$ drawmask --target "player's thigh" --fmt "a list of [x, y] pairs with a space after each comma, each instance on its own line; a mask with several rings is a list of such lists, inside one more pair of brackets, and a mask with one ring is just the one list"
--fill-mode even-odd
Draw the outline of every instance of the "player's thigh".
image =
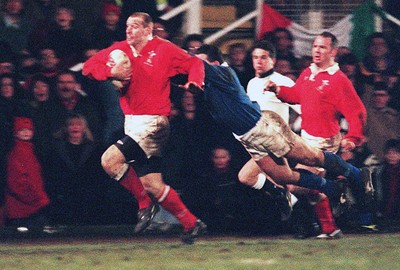
[[293, 145], [291, 149], [285, 156], [285, 157], [289, 159], [297, 162], [301, 164], [314, 167], [315, 166], [322, 166], [324, 157], [323, 156], [323, 152], [319, 149], [313, 147], [307, 144], [303, 139], [298, 136], [297, 136], [295, 140], [293, 141]]

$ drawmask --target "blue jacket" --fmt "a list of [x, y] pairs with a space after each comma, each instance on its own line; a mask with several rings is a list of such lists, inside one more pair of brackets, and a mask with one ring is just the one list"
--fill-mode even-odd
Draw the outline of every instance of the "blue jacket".
[[258, 121], [261, 117], [261, 111], [258, 103], [251, 101], [240, 83], [238, 78], [234, 71], [230, 67], [213, 65], [204, 62], [205, 70], [205, 84], [204, 93], [205, 103], [213, 118], [217, 121], [222, 123], [228, 127], [231, 131], [237, 135], [243, 135], [255, 126]]

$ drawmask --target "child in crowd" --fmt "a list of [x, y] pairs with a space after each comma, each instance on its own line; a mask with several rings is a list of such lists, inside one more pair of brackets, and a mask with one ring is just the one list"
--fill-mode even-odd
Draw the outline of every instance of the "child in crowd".
[[15, 117], [14, 122], [14, 131], [15, 143], [8, 155], [7, 164], [7, 185], [5, 197], [6, 213], [6, 225], [31, 228], [40, 227], [44, 227], [48, 222], [45, 212], [46, 206], [50, 203], [44, 187], [44, 183], [42, 175], [42, 169], [34, 151], [34, 146], [31, 141], [34, 134], [33, 123], [30, 118], [20, 117]]

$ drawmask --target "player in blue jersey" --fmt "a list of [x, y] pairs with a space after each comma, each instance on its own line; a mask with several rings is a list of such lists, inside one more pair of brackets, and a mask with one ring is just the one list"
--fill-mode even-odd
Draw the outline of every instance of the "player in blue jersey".
[[250, 100], [240, 83], [234, 71], [228, 66], [224, 64], [221, 54], [217, 47], [210, 45], [204, 45], [198, 49], [197, 56], [203, 60], [205, 71], [205, 84], [203, 89], [191, 84], [188, 90], [194, 93], [203, 92], [206, 106], [214, 119], [222, 123], [231, 130], [236, 138], [246, 149], [259, 167], [278, 184], [292, 184], [311, 189], [316, 189], [331, 197], [336, 195], [337, 184], [335, 180], [327, 179], [304, 169], [292, 169], [288, 164], [287, 159], [304, 165], [322, 167], [329, 171], [331, 175], [344, 176], [351, 183], [355, 185], [365, 185], [371, 182], [370, 170], [357, 168], [341, 159], [338, 155], [309, 146], [302, 138], [293, 132], [285, 121], [275, 112], [266, 110], [262, 111], [257, 103]]

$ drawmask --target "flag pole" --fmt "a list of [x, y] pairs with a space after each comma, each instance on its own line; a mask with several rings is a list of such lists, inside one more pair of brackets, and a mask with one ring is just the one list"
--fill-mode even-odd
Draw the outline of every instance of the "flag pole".
[[[374, 18], [374, 22], [376, 31], [378, 32], [382, 32], [383, 28], [383, 21], [381, 17], [377, 15], [375, 15]], [[375, 4], [380, 8], [382, 7], [382, 0], [375, 0]]]
[[383, 12], [387, 19], [394, 23], [398, 26], [400, 26], [400, 20], [395, 17], [384, 11]]
[[256, 5], [257, 14], [256, 21], [256, 29], [255, 34], [256, 32], [256, 37], [258, 37], [259, 32], [261, 28], [262, 13], [264, 0], [257, 0]]

